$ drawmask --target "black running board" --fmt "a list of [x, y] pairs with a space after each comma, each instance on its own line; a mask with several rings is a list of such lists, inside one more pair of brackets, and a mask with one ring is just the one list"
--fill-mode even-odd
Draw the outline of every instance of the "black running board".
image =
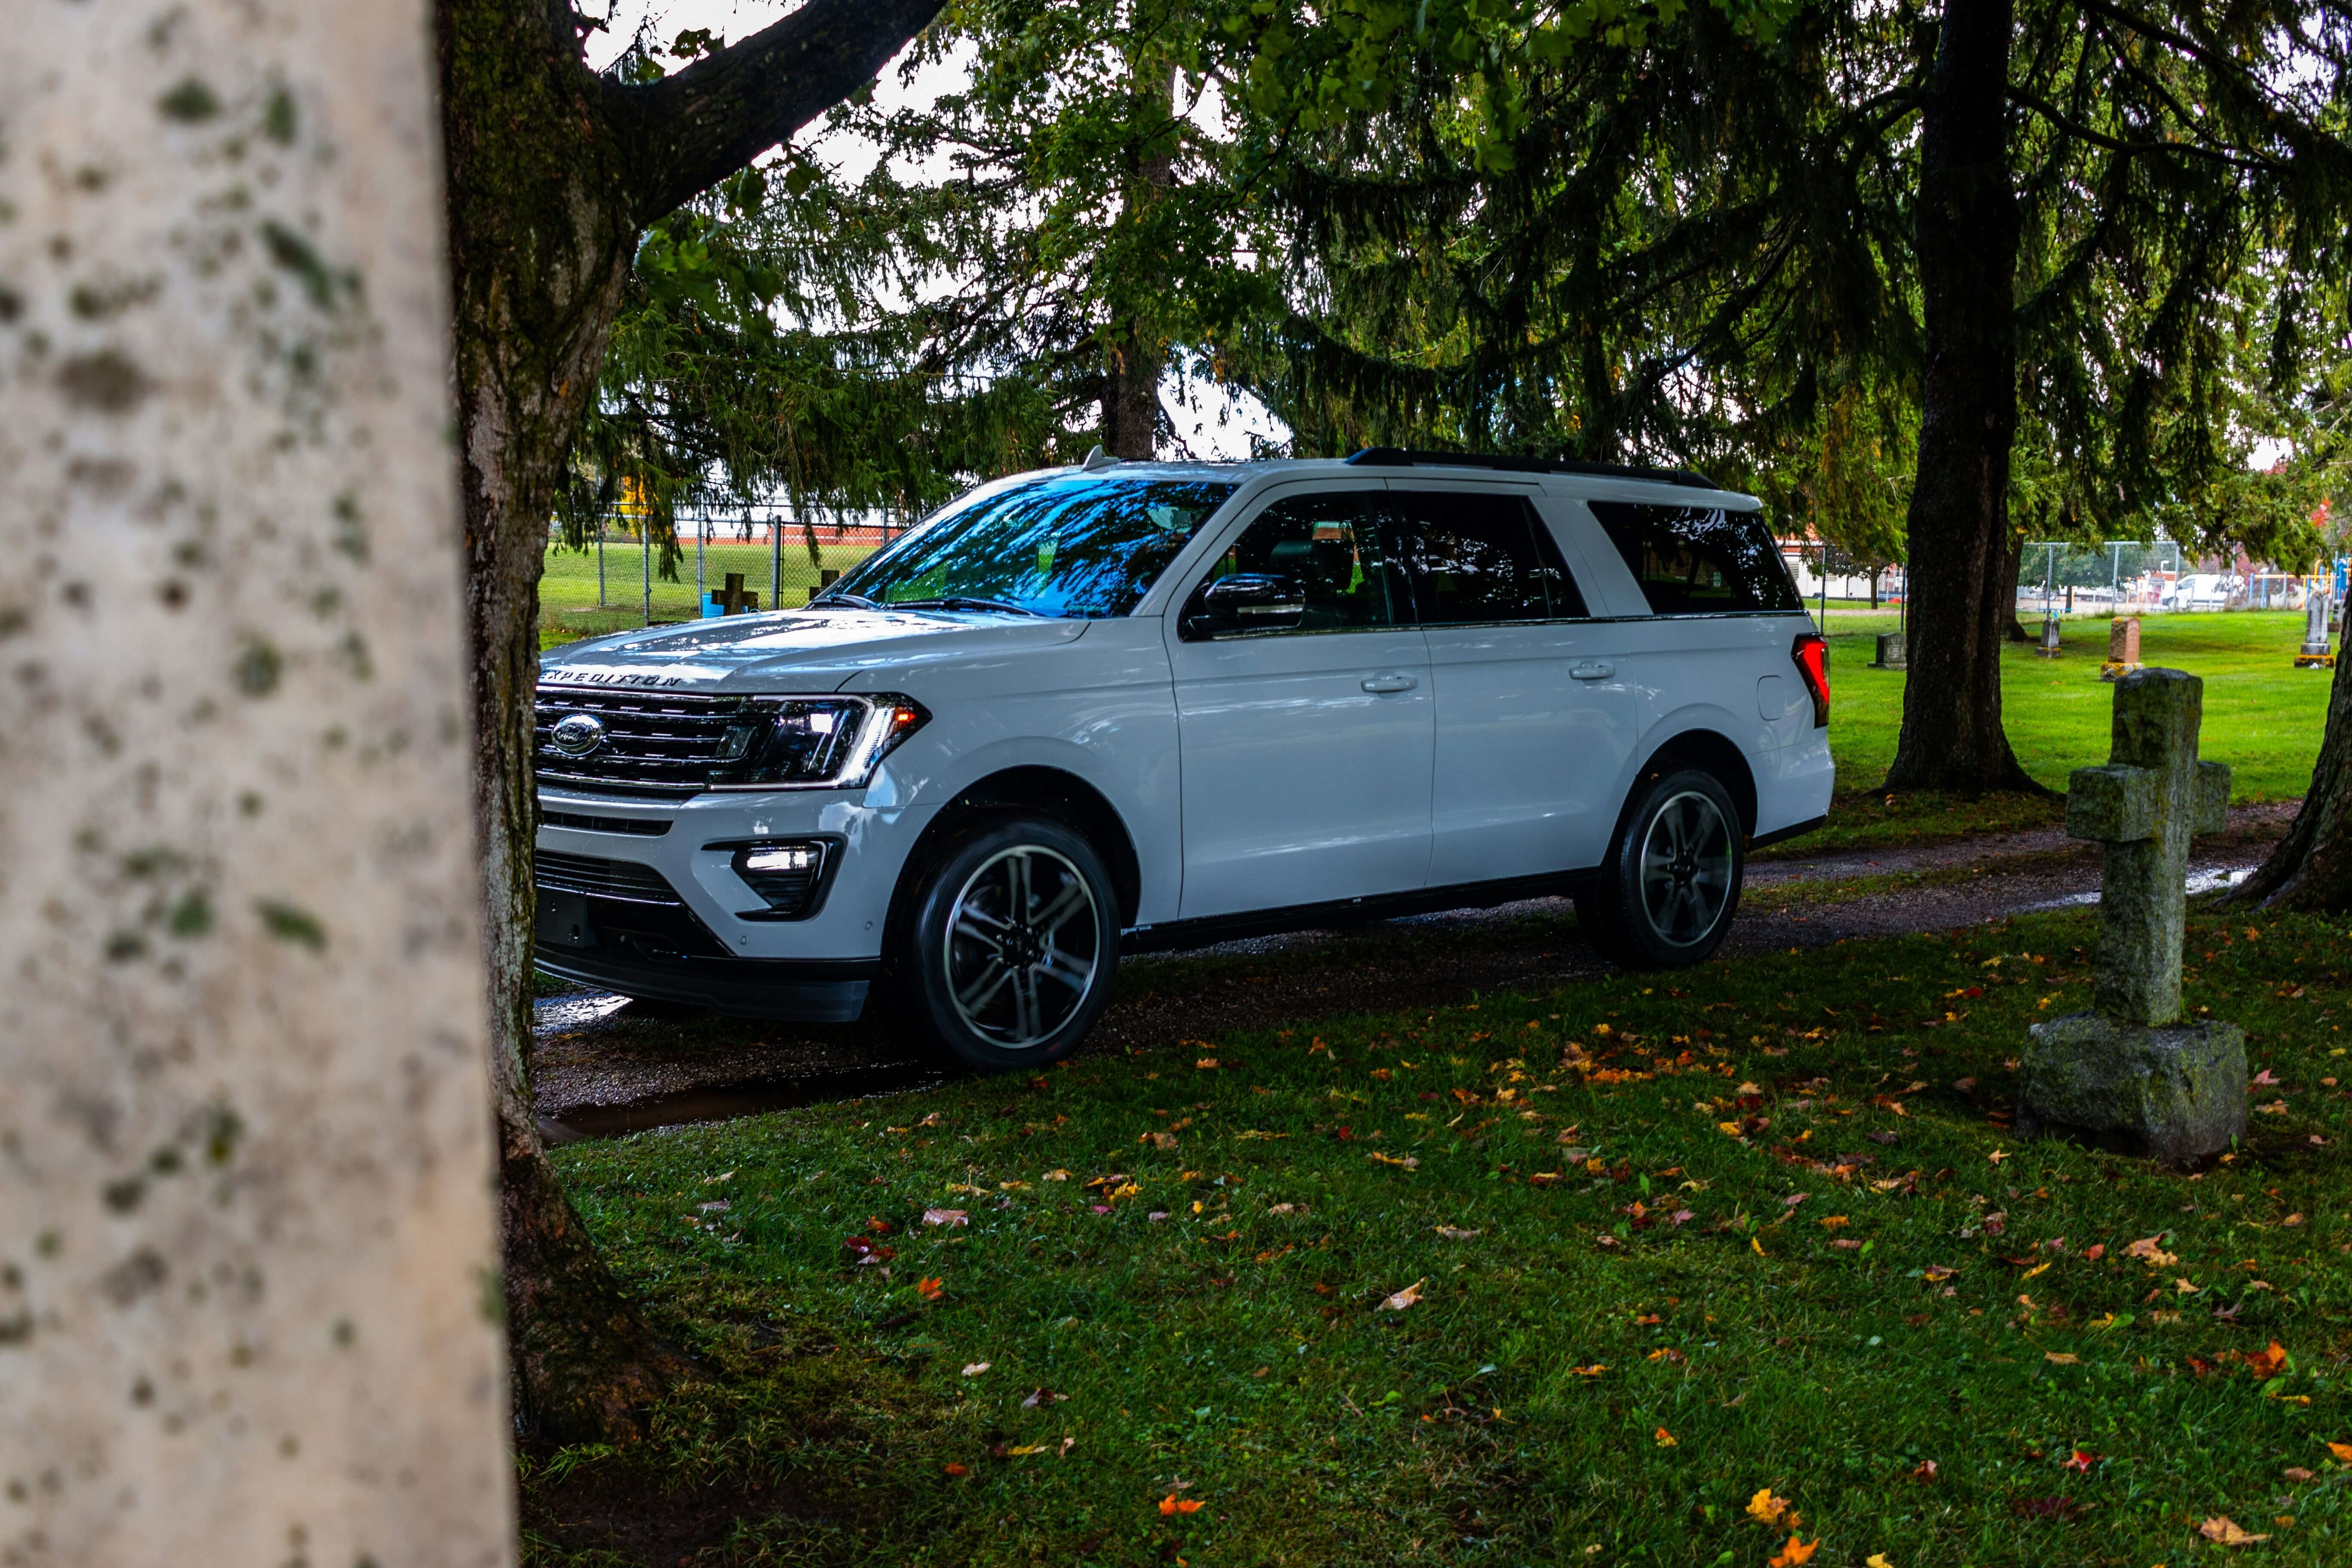
[[1131, 954], [1174, 951], [1291, 931], [1354, 926], [1419, 914], [1490, 907], [1538, 898], [1568, 896], [1597, 883], [1599, 868], [1444, 886], [1227, 915], [1196, 918], [1133, 928], [1123, 933], [1121, 952]]

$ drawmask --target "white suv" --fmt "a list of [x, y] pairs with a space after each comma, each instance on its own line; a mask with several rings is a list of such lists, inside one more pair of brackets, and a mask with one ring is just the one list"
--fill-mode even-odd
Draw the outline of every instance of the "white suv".
[[546, 970], [623, 993], [767, 1017], [848, 1021], [875, 999], [965, 1063], [993, 1068], [1053, 1061], [1076, 1047], [1106, 1003], [1118, 955], [1269, 931], [1568, 892], [1595, 945], [1628, 964], [1685, 965], [1715, 951], [1738, 906], [1745, 851], [1821, 824], [1832, 794], [1826, 655], [1753, 501], [1688, 473], [1374, 449], [1341, 459], [1223, 465], [1102, 463], [1012, 477], [969, 492], [801, 608], [618, 634], [546, 655], [538, 694], [538, 961]]

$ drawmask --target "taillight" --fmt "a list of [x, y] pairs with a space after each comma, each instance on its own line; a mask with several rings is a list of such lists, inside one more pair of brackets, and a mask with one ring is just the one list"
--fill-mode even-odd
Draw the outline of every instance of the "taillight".
[[1820, 635], [1806, 632], [1796, 637], [1791, 652], [1791, 657], [1812, 700], [1815, 727], [1825, 727], [1829, 721], [1831, 693], [1827, 665], [1827, 644]]

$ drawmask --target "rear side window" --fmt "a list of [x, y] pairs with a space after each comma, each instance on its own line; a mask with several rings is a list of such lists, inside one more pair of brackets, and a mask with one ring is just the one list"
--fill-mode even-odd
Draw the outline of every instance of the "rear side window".
[[1460, 492], [1397, 490], [1390, 498], [1402, 524], [1403, 560], [1421, 622], [1431, 626], [1586, 617], [1587, 607], [1549, 531], [1525, 499], [1514, 496]]
[[1706, 508], [1591, 500], [1587, 503], [1643, 591], [1653, 614], [1663, 616], [1801, 611], [1803, 605], [1759, 514]]

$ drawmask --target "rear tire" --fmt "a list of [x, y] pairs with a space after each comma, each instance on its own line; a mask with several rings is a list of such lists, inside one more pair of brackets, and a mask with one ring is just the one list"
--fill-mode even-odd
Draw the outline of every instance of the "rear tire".
[[886, 980], [890, 1008], [939, 1052], [981, 1072], [1032, 1068], [1064, 1059], [1082, 1041], [1107, 1004], [1118, 957], [1118, 906], [1111, 878], [1089, 843], [1067, 826], [1049, 818], [1024, 816], [989, 820], [944, 845], [922, 872], [901, 930], [894, 934]]
[[1744, 876], [1744, 837], [1737, 808], [1720, 782], [1703, 771], [1685, 769], [1654, 779], [1643, 790], [1612, 846], [1597, 887], [1576, 897], [1580, 925], [1593, 948], [1622, 966], [1637, 969], [1677, 968], [1702, 963], [1719, 948], [1736, 914]]

